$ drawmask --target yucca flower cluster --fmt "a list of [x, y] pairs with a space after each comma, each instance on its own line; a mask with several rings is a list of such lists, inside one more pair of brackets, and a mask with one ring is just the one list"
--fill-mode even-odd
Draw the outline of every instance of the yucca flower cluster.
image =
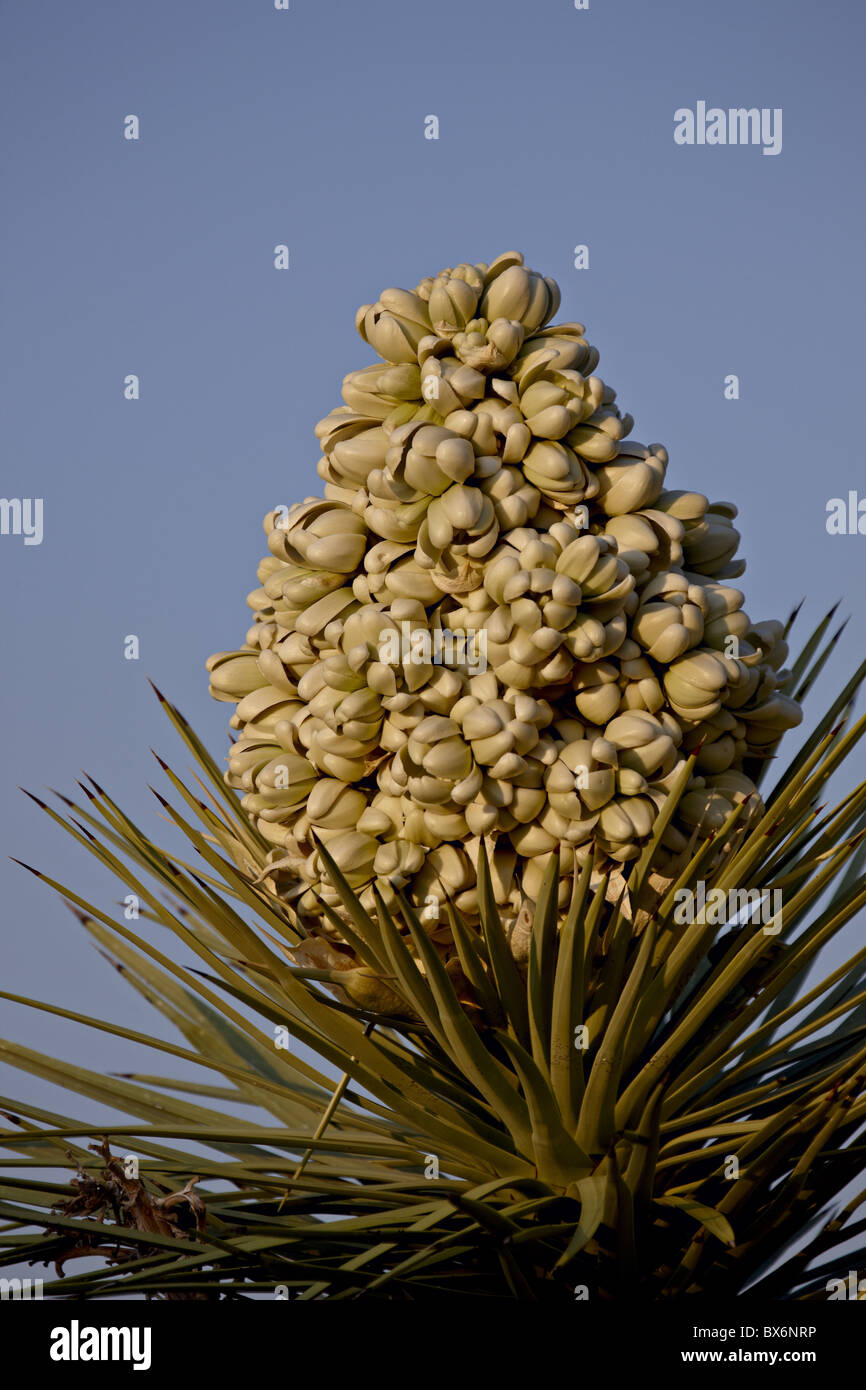
[[490, 264], [463, 264], [422, 281], [413, 292], [391, 288], [357, 313], [357, 330], [383, 360], [346, 376], [343, 400], [317, 427], [325, 494], [264, 518], [269, 549], [248, 602], [256, 617], [242, 647], [210, 658], [211, 694], [237, 704], [227, 780], [270, 845], [272, 870], [301, 913], [320, 914], [320, 899], [338, 905], [318, 848], [323, 843], [366, 908], [398, 886], [417, 902], [449, 900], [470, 917], [478, 913], [477, 867], [481, 843], [487, 843], [496, 899], [506, 914], [537, 897], [550, 856], [562, 852], [561, 904], [570, 900], [572, 867], [591, 857], [598, 871], [615, 871], [636, 858], [681, 767], [697, 749], [694, 774], [661, 843], [671, 857], [722, 825], [739, 800], [761, 810], [752, 775], [801, 712], [790, 696], [781, 623], [751, 623], [730, 580], [742, 573], [733, 505], [665, 487], [667, 451], [629, 439], [633, 422], [595, 371], [599, 358], [579, 323], [550, 324], [561, 299], [556, 282], [525, 267], [519, 253], [507, 253]]

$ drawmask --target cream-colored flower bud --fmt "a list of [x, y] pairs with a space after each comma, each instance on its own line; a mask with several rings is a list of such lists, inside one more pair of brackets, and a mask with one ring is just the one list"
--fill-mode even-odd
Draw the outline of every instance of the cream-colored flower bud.
[[354, 432], [350, 437], [337, 439], [326, 452], [333, 475], [347, 485], [364, 486], [371, 472], [384, 465], [389, 441], [386, 433], [380, 426]]
[[269, 685], [267, 677], [263, 675], [258, 663], [258, 653], [252, 652], [227, 652], [217, 653], [208, 660], [207, 667], [210, 672], [210, 690], [215, 699], [235, 702], [256, 690]]
[[598, 487], [598, 502], [608, 516], [614, 516], [641, 510], [653, 504], [661, 491], [668, 459], [666, 450], [659, 445], [652, 445], [647, 448], [635, 442], [623, 441], [617, 447], [617, 451], [612, 460], [595, 469], [594, 474]]
[[[374, 859], [379, 847], [376, 840], [357, 831], [345, 831], [328, 841], [328, 850], [342, 872], [353, 886], [368, 882], [372, 878]], [[326, 872], [317, 851], [314, 851], [312, 858], [319, 876], [326, 877]]]
[[640, 606], [633, 621], [631, 629], [633, 635], [653, 659], [668, 665], [692, 647], [698, 645], [704, 637], [704, 616], [707, 610], [707, 600], [699, 586], [689, 584], [684, 575], [675, 572], [655, 576], [642, 590]]
[[599, 662], [576, 667], [575, 676], [576, 683], [575, 704], [578, 712], [591, 723], [600, 726], [606, 724], [618, 711], [621, 691], [618, 682], [619, 671], [616, 665], [609, 662]]
[[362, 307], [356, 318], [356, 326], [361, 336], [386, 360], [396, 363], [415, 363], [418, 343], [431, 329], [427, 306], [420, 297], [404, 290], [391, 289], [383, 291], [377, 304]]
[[664, 688], [674, 712], [687, 718], [700, 719], [711, 717], [721, 707], [721, 695], [731, 677], [730, 666], [719, 654], [705, 650], [698, 650], [680, 658], [671, 665], [664, 677]]
[[683, 544], [685, 564], [689, 569], [720, 578], [738, 577], [745, 567], [745, 561], [734, 561], [733, 557], [739, 545], [740, 535], [732, 523], [738, 509], [732, 504], [720, 502], [711, 504], [702, 520], [686, 528]]
[[377, 876], [396, 881], [399, 887], [410, 881], [423, 865], [425, 856], [422, 848], [415, 844], [410, 844], [405, 841], [391, 841], [378, 847], [374, 861], [374, 871]]
[[551, 441], [540, 441], [529, 448], [523, 462], [525, 476], [542, 494], [558, 502], [573, 503], [595, 496], [598, 491], [598, 482], [596, 476], [590, 473], [575, 452], [564, 444]]
[[662, 724], [655, 716], [643, 711], [632, 711], [614, 718], [605, 728], [605, 737], [618, 748], [620, 765], [632, 768], [648, 778], [667, 772], [675, 760], [676, 755], [674, 743]]
[[366, 806], [366, 798], [363, 793], [332, 778], [318, 780], [311, 791], [307, 803], [307, 814], [311, 823], [316, 826], [328, 828], [348, 829], [355, 827]]
[[434, 282], [431, 288], [428, 303], [428, 316], [436, 333], [448, 337], [464, 329], [466, 325], [475, 315], [481, 289], [459, 278], [453, 278], [444, 271]]
[[486, 278], [487, 284], [478, 311], [489, 321], [503, 318], [520, 321], [529, 332], [539, 329], [556, 310], [559, 302], [559, 291], [554, 281], [539, 276], [521, 264], [513, 263], [500, 270], [494, 261]]

